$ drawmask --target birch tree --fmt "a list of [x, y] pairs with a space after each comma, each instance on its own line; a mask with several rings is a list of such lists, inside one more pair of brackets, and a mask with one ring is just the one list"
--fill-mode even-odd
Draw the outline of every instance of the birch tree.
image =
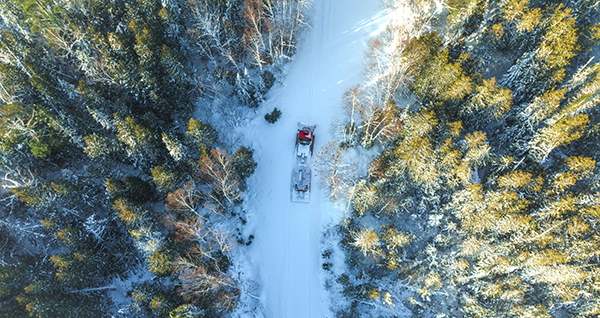
[[320, 175], [322, 184], [328, 189], [329, 195], [332, 200], [336, 200], [349, 190], [356, 175], [357, 171], [357, 166], [347, 161], [347, 149], [342, 148], [341, 145], [335, 142], [328, 142], [316, 156], [315, 161], [315, 170]]
[[[206, 176], [213, 185], [217, 191], [229, 204], [233, 204], [238, 201], [242, 193], [239, 175], [236, 173], [234, 165], [234, 158], [231, 156], [224, 150], [218, 148], [210, 150], [210, 156], [205, 156], [200, 159], [200, 174]], [[214, 198], [218, 203], [224, 204], [216, 195]]]

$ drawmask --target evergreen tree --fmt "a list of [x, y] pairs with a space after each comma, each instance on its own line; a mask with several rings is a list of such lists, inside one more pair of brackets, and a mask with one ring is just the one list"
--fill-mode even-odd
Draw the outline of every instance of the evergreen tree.
[[530, 144], [530, 148], [533, 153], [533, 157], [543, 162], [554, 148], [567, 145], [583, 136], [583, 132], [589, 122], [588, 115], [580, 114], [572, 117], [566, 117], [549, 126], [543, 128], [535, 134]]
[[570, 64], [571, 59], [576, 55], [580, 48], [577, 44], [578, 35], [576, 26], [575, 25], [576, 21], [574, 17], [570, 17], [572, 12], [571, 8], [564, 8], [563, 4], [559, 4], [552, 14], [548, 22], [549, 26], [536, 53], [536, 58], [552, 69], [565, 67]]
[[133, 159], [135, 164], [139, 163], [142, 164], [154, 162], [158, 157], [158, 152], [159, 148], [156, 135], [150, 130], [133, 117], [128, 116], [124, 119], [115, 114], [115, 122], [117, 130], [117, 139], [124, 144], [127, 155]]
[[36, 280], [25, 288], [23, 293], [16, 298], [20, 304], [25, 306], [27, 311], [31, 317], [42, 318], [62, 317], [75, 318], [89, 317], [90, 314], [99, 317], [106, 317], [104, 308], [99, 308], [95, 306], [91, 297], [77, 293], [72, 293], [62, 288], [60, 284], [51, 276], [44, 280]]
[[254, 152], [253, 150], [247, 147], [240, 147], [234, 154], [234, 160], [233, 164], [242, 181], [244, 181], [253, 174], [257, 166], [253, 156]]
[[114, 201], [113, 208], [117, 213], [118, 217], [130, 228], [137, 228], [148, 225], [150, 221], [150, 212], [146, 209], [140, 206], [136, 206], [124, 198], [120, 198]]
[[[421, 98], [444, 101], [447, 100], [460, 100], [473, 90], [473, 81], [464, 71], [460, 62], [451, 62], [448, 49], [437, 52], [431, 59], [427, 61], [425, 70], [416, 77], [412, 88], [415, 94]], [[467, 55], [461, 58], [466, 59]]]
[[198, 148], [202, 155], [206, 155], [208, 151], [217, 140], [218, 136], [217, 132], [210, 124], [204, 123], [201, 121], [190, 118], [189, 123], [187, 127], [186, 135]]
[[95, 159], [100, 158], [104, 158], [109, 155], [115, 150], [111, 141], [111, 140], [105, 137], [98, 135], [95, 133], [84, 137], [85, 146], [84, 151], [89, 157]]
[[0, 317], [4, 318], [15, 317], [25, 317], [29, 314], [25, 306], [19, 302], [18, 297], [23, 291], [25, 287], [32, 283], [35, 275], [49, 271], [48, 264], [37, 261], [35, 256], [28, 256], [23, 258], [21, 264], [13, 265], [4, 265], [0, 266], [0, 300], [2, 304], [0, 307]]
[[483, 10], [483, 2], [476, 0], [452, 0], [447, 3], [449, 9], [449, 13], [446, 19], [448, 24], [454, 27], [469, 23], [473, 16], [482, 14]]
[[105, 184], [106, 191], [109, 195], [114, 198], [124, 197], [138, 203], [145, 203], [152, 200], [154, 193], [152, 186], [147, 182], [139, 177], [129, 176], [121, 180], [117, 179], [108, 179]]
[[179, 179], [180, 175], [178, 171], [170, 168], [165, 164], [161, 166], [157, 166], [152, 169], [152, 178], [155, 184], [160, 191], [165, 192], [170, 192], [175, 190], [179, 184]]
[[176, 161], [180, 161], [186, 156], [186, 151], [185, 147], [183, 143], [179, 141], [177, 137], [163, 133], [162, 136], [162, 140], [165, 146], [172, 158]]
[[545, 33], [542, 37], [541, 42], [535, 51], [524, 53], [517, 63], [510, 68], [501, 83], [507, 86], [514, 92], [516, 101], [519, 102], [525, 101], [537, 96], [551, 88], [565, 79], [565, 67], [571, 64], [571, 59], [579, 52], [580, 47], [577, 43], [579, 35], [578, 31], [575, 25], [576, 21], [571, 15], [572, 9], [565, 8], [563, 4], [559, 4], [553, 11], [544, 23], [548, 26]]
[[351, 243], [365, 256], [369, 255], [376, 256], [381, 254], [379, 237], [377, 233], [373, 229], [369, 228], [362, 228], [362, 229], [352, 234], [354, 241]]
[[48, 118], [44, 116], [44, 110], [37, 107], [31, 110], [18, 103], [11, 103], [7, 104], [0, 104], [0, 112], [3, 116], [0, 120], [0, 133], [2, 137], [1, 141], [3, 150], [8, 152], [16, 149], [28, 148], [34, 156], [42, 158], [48, 156], [53, 148], [60, 144], [61, 138], [52, 128], [47, 125]]
[[491, 121], [500, 119], [512, 108], [512, 95], [510, 90], [504, 89], [498, 87], [495, 78], [492, 78], [488, 80], [483, 80], [482, 85], [476, 88], [476, 93], [471, 95], [471, 99], [464, 107], [463, 111], [468, 112], [475, 118], [479, 117], [478, 114], [482, 114], [483, 116], [479, 125], [491, 122]]
[[[32, 232], [50, 241], [40, 240], [30, 246], [48, 252], [34, 260], [45, 265], [33, 271], [21, 266], [22, 275], [2, 274], [2, 284], [14, 279], [2, 294], [1, 316], [49, 317], [110, 316], [113, 310], [101, 286], [123, 271], [134, 256], [132, 249], [135, 245], [144, 255], [151, 271], [162, 276], [172, 274], [175, 249], [165, 237], [168, 230], [160, 226], [161, 220], [147, 206], [155, 203], [154, 188], [147, 181], [150, 175], [164, 193], [176, 190], [188, 156], [188, 145], [180, 138], [177, 121], [188, 116], [192, 108], [191, 96], [205, 93], [206, 86], [199, 80], [191, 80], [187, 59], [192, 55], [199, 60], [214, 62], [200, 65], [193, 76], [210, 80], [213, 73], [229, 74], [235, 85], [235, 73], [240, 74], [254, 99], [258, 100], [270, 84], [255, 80], [256, 73], [271, 74], [264, 70], [240, 71], [251, 65], [243, 48], [243, 1], [209, 1], [205, 3], [155, 0], [117, 1], [8, 0], [1, 3], [2, 29], [0, 40], [0, 164], [9, 191], [3, 199], [11, 210], [2, 225], [36, 224], [41, 221], [47, 233]], [[194, 174], [193, 178], [212, 178], [217, 182], [227, 175], [225, 184], [233, 184], [231, 191], [210, 191], [215, 185], [203, 184], [204, 200], [228, 198], [235, 202], [241, 190], [239, 183], [255, 170], [251, 152], [243, 147], [235, 157], [214, 155], [210, 152], [217, 140], [217, 130], [199, 121], [190, 121], [187, 134], [198, 149], [199, 157], [209, 157], [218, 168], [220, 159], [227, 161], [213, 174]], [[291, 29], [282, 22], [303, 22], [301, 1], [263, 3], [257, 8], [271, 17], [262, 22], [269, 50], [261, 52], [281, 59], [294, 50], [297, 27]], [[181, 301], [172, 299], [173, 292], [151, 296], [148, 314], [167, 316]], [[235, 304], [235, 292], [227, 291], [217, 297], [216, 304]], [[216, 23], [202, 26], [190, 16], [201, 14]], [[200, 200], [200, 192], [190, 190], [195, 214]], [[201, 54], [192, 51], [196, 41], [205, 46]], [[214, 295], [203, 294], [202, 302], [207, 303]], [[114, 206], [117, 219], [105, 212]], [[201, 315], [191, 304], [187, 313]], [[11, 260], [22, 261], [21, 255], [14, 254]], [[103, 189], [114, 202], [107, 201]], [[223, 272], [220, 280], [228, 280]], [[225, 269], [225, 261], [218, 264]], [[168, 165], [174, 161], [178, 167]]]

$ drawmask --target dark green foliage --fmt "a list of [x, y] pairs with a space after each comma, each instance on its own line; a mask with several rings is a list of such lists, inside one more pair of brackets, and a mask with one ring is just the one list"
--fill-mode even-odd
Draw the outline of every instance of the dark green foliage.
[[280, 118], [282, 113], [281, 112], [279, 109], [275, 108], [274, 109], [271, 113], [265, 114], [265, 116], [264, 117], [267, 122], [273, 124]]
[[416, 79], [412, 87], [416, 95], [424, 99], [440, 101], [453, 100], [460, 100], [472, 91], [474, 87], [472, 80], [462, 69], [461, 60], [454, 62], [450, 60], [448, 50], [442, 50], [433, 55], [432, 58], [427, 60], [426, 66]]
[[126, 194], [126, 185], [124, 181], [116, 179], [108, 179], [106, 182], [106, 191], [109, 196], [116, 198], [123, 196]]
[[174, 269], [172, 264], [173, 260], [173, 255], [172, 248], [166, 246], [161, 247], [163, 248], [158, 249], [151, 254], [147, 256], [148, 264], [148, 268], [150, 272], [158, 276], [168, 276], [173, 273]]
[[172, 192], [179, 186], [179, 180], [180, 174], [177, 170], [169, 168], [165, 163], [161, 166], [157, 166], [152, 169], [152, 177], [155, 184], [159, 190], [165, 193]]
[[235, 81], [234, 92], [238, 99], [241, 103], [250, 107], [251, 108], [255, 108], [259, 106], [259, 103], [262, 99], [262, 95], [260, 92], [260, 87], [252, 80], [247, 72], [238, 72], [235, 76]]
[[164, 147], [160, 141], [159, 136], [152, 128], [151, 121], [144, 118], [140, 120], [130, 116], [123, 118], [119, 115], [115, 114], [114, 118], [114, 122], [117, 132], [116, 137], [123, 145], [128, 156], [136, 163], [147, 164], [153, 163], [157, 161], [162, 153], [166, 152]]
[[168, 312], [175, 310], [178, 304], [180, 303], [175, 294], [174, 290], [157, 283], [150, 283], [148, 282], [135, 285], [132, 295], [132, 303], [129, 309], [139, 314], [147, 314], [145, 315], [153, 314], [159, 317], [170, 317]]
[[60, 178], [62, 179], [57, 179], [53, 181], [50, 185], [53, 190], [59, 195], [64, 196], [71, 195], [75, 195], [79, 189], [77, 185], [74, 183], [67, 180]]
[[151, 218], [152, 216], [150, 210], [147, 209], [139, 205], [134, 204], [126, 198], [120, 198], [115, 200], [112, 207], [116, 214], [123, 223], [130, 229], [134, 230], [147, 227], [149, 224], [153, 223]]
[[119, 231], [115, 223], [98, 220], [88, 219], [84, 225], [73, 223], [66, 223], [64, 219], [56, 218], [47, 218], [41, 221], [47, 231], [53, 235], [56, 239], [66, 250], [60, 253], [53, 254], [50, 258], [55, 269], [55, 275], [61, 281], [72, 287], [88, 287], [105, 283], [107, 278], [114, 274], [124, 273], [129, 262], [133, 261], [133, 247], [128, 245], [126, 234]]
[[112, 153], [114, 149], [113, 149], [111, 140], [105, 137], [93, 133], [93, 134], [84, 137], [85, 146], [84, 150], [85, 154], [94, 159], [99, 158], [103, 158], [107, 156]]
[[108, 317], [105, 309], [95, 305], [98, 299], [98, 295], [93, 296], [85, 293], [70, 292], [63, 287], [56, 277], [50, 276], [44, 279], [34, 281], [25, 288], [23, 293], [17, 297], [19, 304], [26, 307], [27, 311], [31, 317], [42, 318], [47, 318], [64, 317], [68, 318], [101, 317]]
[[257, 166], [257, 164], [254, 160], [253, 155], [254, 151], [247, 147], [240, 147], [234, 154], [234, 161], [233, 163], [236, 170], [239, 175], [241, 180], [245, 180], [254, 173]]
[[108, 179], [106, 182], [106, 191], [112, 198], [124, 197], [138, 203], [145, 203], [152, 200], [155, 196], [154, 190], [151, 184], [136, 176], [128, 176], [121, 180], [117, 179]]
[[0, 119], [0, 144], [4, 151], [8, 152], [23, 147], [28, 147], [33, 155], [38, 158], [43, 158], [48, 156], [53, 148], [59, 145], [61, 139], [54, 129], [47, 124], [53, 120], [47, 117], [43, 110], [37, 106], [33, 106], [33, 109], [29, 109], [21, 104], [12, 102], [7, 104], [3, 103], [0, 104], [0, 114], [2, 115]]
[[207, 155], [209, 150], [218, 139], [218, 133], [209, 123], [205, 123], [200, 120], [196, 120], [192, 118], [190, 118], [187, 128], [186, 135], [196, 146], [202, 155]]
[[25, 287], [29, 285], [32, 281], [36, 272], [41, 273], [49, 269], [47, 265], [43, 266], [37, 263], [36, 257], [29, 256], [22, 259], [22, 263], [17, 265], [4, 265], [0, 266], [0, 301], [2, 305], [0, 307], [0, 317], [4, 318], [21, 317], [27, 317], [28, 313], [24, 305], [20, 304], [17, 298], [23, 291]]
[[270, 89], [274, 84], [276, 80], [275, 76], [270, 72], [267, 70], [265, 70], [261, 75], [262, 80], [264, 84], [264, 93]]

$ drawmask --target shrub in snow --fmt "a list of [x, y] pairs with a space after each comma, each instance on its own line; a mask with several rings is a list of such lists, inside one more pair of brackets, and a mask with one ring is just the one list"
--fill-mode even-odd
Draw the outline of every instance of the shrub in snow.
[[274, 124], [281, 116], [281, 111], [275, 107], [273, 111], [271, 113], [267, 114], [264, 116], [266, 121], [272, 124]]

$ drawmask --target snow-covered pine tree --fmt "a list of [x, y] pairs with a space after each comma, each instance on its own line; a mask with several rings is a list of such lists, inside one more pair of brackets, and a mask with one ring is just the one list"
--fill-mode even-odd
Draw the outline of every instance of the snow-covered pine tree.
[[585, 130], [589, 121], [588, 115], [583, 114], [579, 114], [572, 117], [568, 116], [548, 126], [543, 128], [536, 132], [529, 144], [532, 157], [542, 163], [547, 158], [551, 151], [558, 147], [567, 145], [583, 136]]
[[[469, 114], [479, 122], [475, 123], [477, 127], [482, 127], [491, 122], [499, 120], [512, 108], [512, 92], [508, 89], [499, 88], [494, 77], [489, 79], [484, 79], [482, 85], [477, 86], [475, 89], [475, 93], [470, 96], [470, 100], [464, 105], [461, 111]], [[480, 114], [484, 116], [477, 116]]]

